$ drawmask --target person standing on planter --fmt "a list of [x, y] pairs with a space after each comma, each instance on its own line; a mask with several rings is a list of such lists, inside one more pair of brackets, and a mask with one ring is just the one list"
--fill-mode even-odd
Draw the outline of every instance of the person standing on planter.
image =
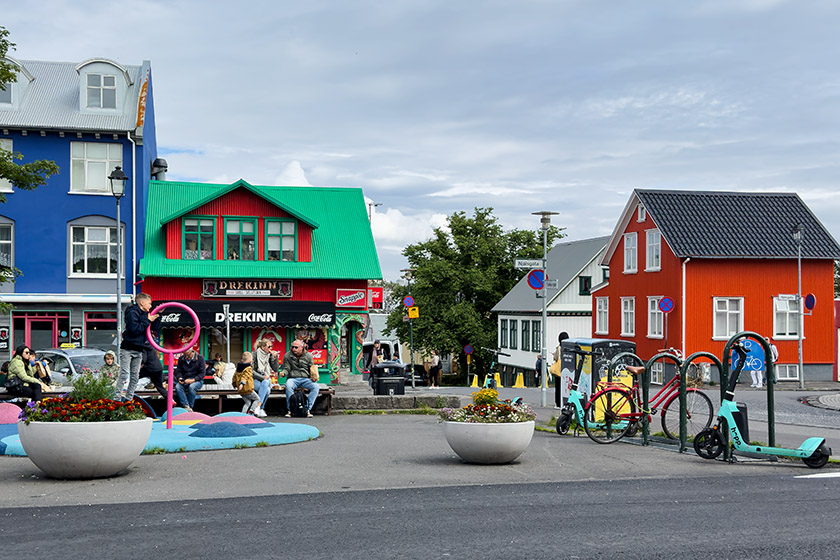
[[[42, 391], [49, 389], [49, 386], [40, 381], [30, 365], [30, 357], [33, 353], [29, 347], [25, 345], [21, 345], [16, 348], [12, 359], [9, 364], [6, 385], [7, 391], [18, 396], [29, 398], [33, 401], [37, 402], [42, 399]], [[10, 379], [17, 378], [22, 382], [14, 386], [10, 386]]]
[[148, 294], [140, 293], [135, 298], [135, 303], [127, 308], [125, 312], [125, 325], [120, 350], [120, 375], [116, 385], [118, 398], [127, 380], [128, 386], [122, 400], [133, 400], [134, 394], [139, 378], [139, 372], [144, 359], [144, 352], [146, 344], [146, 329], [154, 323], [159, 330], [160, 319], [159, 314], [150, 314], [152, 299]]
[[312, 354], [306, 351], [304, 341], [296, 339], [292, 344], [291, 350], [284, 355], [281, 375], [287, 378], [285, 388], [287, 404], [287, 410], [286, 417], [291, 417], [291, 398], [296, 388], [301, 387], [309, 390], [308, 397], [308, 410], [307, 417], [312, 417], [311, 411], [317, 398], [319, 390], [319, 385], [310, 379], [311, 372], [314, 362]]
[[180, 357], [176, 368], [174, 372], [174, 388], [179, 402], [187, 411], [191, 412], [196, 398], [196, 393], [203, 385], [203, 381], [206, 369], [205, 359], [192, 348], [188, 348]]

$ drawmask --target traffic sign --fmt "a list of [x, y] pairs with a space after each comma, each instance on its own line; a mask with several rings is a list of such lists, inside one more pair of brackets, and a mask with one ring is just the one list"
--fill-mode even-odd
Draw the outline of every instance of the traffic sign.
[[419, 307], [415, 306], [413, 306], [408, 308], [408, 315], [410, 319], [419, 318]]
[[469, 355], [473, 353], [473, 347], [469, 344], [467, 344], [464, 348], [464, 350], [465, 354]]
[[661, 298], [658, 305], [659, 309], [664, 313], [670, 313], [674, 308], [674, 302], [671, 298], [666, 296]]
[[558, 289], [559, 287], [559, 280], [555, 279], [546, 279], [545, 284], [546, 288], [551, 289]]
[[414, 300], [412, 296], [406, 296], [403, 301], [405, 307], [412, 307], [414, 304]]
[[537, 290], [541, 290], [544, 286], [545, 281], [544, 276], [544, 270], [536, 269], [529, 272], [527, 279], [528, 284], [532, 289]]
[[531, 269], [535, 268], [542, 267], [543, 263], [542, 259], [516, 259], [514, 264], [515, 268], [520, 269]]
[[806, 309], [811, 310], [815, 307], [816, 303], [816, 297], [813, 293], [809, 293], [804, 299], [804, 305]]

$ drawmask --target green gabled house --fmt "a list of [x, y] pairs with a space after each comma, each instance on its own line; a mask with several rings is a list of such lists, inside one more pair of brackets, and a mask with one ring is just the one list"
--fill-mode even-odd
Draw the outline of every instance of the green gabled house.
[[[322, 382], [337, 381], [340, 369], [356, 374], [362, 371], [361, 334], [367, 325], [371, 297], [368, 281], [382, 276], [361, 188], [338, 188], [256, 186], [240, 180], [228, 185], [166, 181], [150, 181], [148, 197], [144, 256], [140, 262], [141, 291], [151, 294], [156, 303], [181, 302], [196, 312], [202, 330], [197, 349], [207, 358], [219, 353], [228, 361], [237, 361], [259, 338], [271, 338], [275, 349], [283, 355], [295, 338], [304, 339], [322, 371]], [[165, 347], [179, 347], [194, 325], [191, 317], [174, 307], [163, 312], [163, 338]]]

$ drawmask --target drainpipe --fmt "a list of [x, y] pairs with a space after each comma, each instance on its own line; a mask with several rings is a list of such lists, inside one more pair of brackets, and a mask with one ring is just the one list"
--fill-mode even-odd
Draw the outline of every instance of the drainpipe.
[[690, 256], [683, 261], [682, 266], [682, 314], [681, 321], [682, 325], [681, 330], [681, 351], [683, 357], [687, 356], [686, 351], [686, 326], [687, 312], [686, 289], [686, 266], [691, 259]]
[[132, 146], [132, 152], [131, 156], [132, 162], [132, 178], [131, 182], [132, 188], [132, 281], [131, 292], [133, 296], [136, 294], [137, 249], [136, 220], [136, 194], [137, 190], [136, 181], [136, 145], [131, 136], [131, 132], [127, 132], [127, 138]]

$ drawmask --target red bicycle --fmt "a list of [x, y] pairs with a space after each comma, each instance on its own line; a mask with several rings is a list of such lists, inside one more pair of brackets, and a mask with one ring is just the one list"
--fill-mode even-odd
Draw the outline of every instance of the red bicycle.
[[[635, 433], [645, 413], [649, 418], [660, 410], [662, 427], [668, 438], [679, 439], [680, 404], [679, 399], [679, 376], [675, 376], [649, 400], [649, 410], [643, 410], [638, 379], [629, 390], [626, 386], [613, 383], [599, 384], [603, 387], [594, 393], [584, 408], [584, 428], [587, 435], [596, 443], [611, 443], [619, 440], [625, 435]], [[686, 394], [687, 434], [690, 439], [702, 430], [710, 426], [715, 416], [711, 400], [705, 393], [694, 387], [687, 387]], [[644, 371], [644, 367], [622, 366], [629, 373], [636, 377]]]

